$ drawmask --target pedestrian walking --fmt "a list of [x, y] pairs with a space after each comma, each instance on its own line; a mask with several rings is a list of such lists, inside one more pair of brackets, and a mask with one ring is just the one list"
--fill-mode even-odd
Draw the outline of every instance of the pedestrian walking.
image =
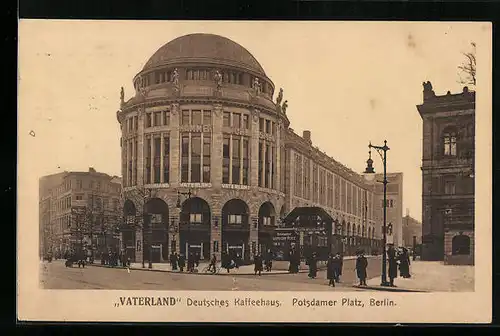
[[389, 246], [388, 251], [387, 249], [388, 273], [391, 287], [395, 287], [394, 283], [394, 279], [397, 278], [398, 266], [398, 262], [396, 252], [393, 246]]
[[259, 255], [261, 254], [256, 254], [254, 257], [254, 272], [256, 276], [258, 272], [259, 277], [260, 275], [261, 277], [261, 273], [263, 269], [263, 261], [261, 256]]
[[187, 263], [187, 268], [188, 272], [194, 272], [195, 258], [195, 257], [193, 253], [189, 253]]
[[213, 254], [211, 260], [210, 258], [210, 262], [208, 266], [208, 271], [214, 273], [216, 273], [216, 268], [217, 258], [215, 254]]
[[309, 275], [308, 273], [309, 278], [314, 279], [316, 278], [317, 274], [317, 257], [315, 252], [313, 252], [308, 261], [309, 271]]
[[327, 278], [329, 281], [329, 286], [335, 287], [336, 276], [337, 268], [337, 262], [333, 255], [331, 253], [327, 261]]
[[356, 260], [356, 272], [360, 282], [359, 286], [367, 285], [366, 281], [367, 275], [367, 270], [368, 262], [365, 256], [363, 251], [358, 251], [358, 256]]
[[178, 264], [180, 272], [183, 272], [186, 265], [185, 264], [186, 261], [185, 258], [184, 254], [181, 253], [179, 256], [178, 260]]

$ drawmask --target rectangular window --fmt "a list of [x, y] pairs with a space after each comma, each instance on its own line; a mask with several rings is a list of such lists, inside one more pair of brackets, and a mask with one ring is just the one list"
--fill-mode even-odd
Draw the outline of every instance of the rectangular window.
[[231, 224], [242, 224], [242, 215], [228, 215], [228, 223]]
[[[295, 154], [295, 180], [294, 191], [294, 195], [299, 197], [303, 197], [302, 192], [302, 181], [303, 177], [302, 172], [303, 174], [302, 160], [302, 156], [298, 154]], [[304, 183], [304, 191], [306, 187]]]
[[190, 111], [188, 110], [183, 110], [182, 113], [181, 121], [181, 125], [189, 125], [190, 123]]
[[146, 123], [145, 127], [147, 128], [151, 127], [152, 120], [151, 119], [152, 115], [151, 117], [151, 113], [147, 113], [146, 115], [145, 122]]
[[234, 138], [232, 140], [232, 184], [240, 184], [240, 160], [241, 156], [240, 139]]
[[181, 182], [189, 182], [189, 146], [189, 135], [187, 134], [183, 134], [181, 138], [181, 170]]
[[259, 143], [258, 164], [258, 184], [261, 188], [263, 185], [263, 175], [262, 177], [263, 172], [263, 168], [264, 164], [263, 159], [263, 144], [261, 140]]
[[76, 200], [83, 200], [83, 196], [81, 195], [76, 195]]
[[101, 182], [99, 182], [101, 181], [97, 182], [97, 186], [96, 189], [99, 190], [101, 189]]
[[191, 125], [202, 125], [202, 114], [201, 110], [194, 110], [192, 111], [191, 120]]
[[139, 117], [135, 116], [133, 117], [134, 129], [135, 130], [137, 131], [138, 129], [138, 118]]
[[233, 128], [240, 128], [241, 126], [241, 114], [237, 113], [233, 113]]
[[270, 167], [271, 159], [271, 155], [270, 146], [271, 145], [267, 144], [265, 146], [265, 156], [264, 154], [265, 160], [265, 164], [264, 175], [265, 173], [264, 180], [264, 186], [265, 188], [269, 188], [270, 187], [269, 180]]
[[247, 129], [249, 129], [249, 115], [245, 114], [243, 114], [242, 117], [242, 128]]
[[271, 161], [270, 159], [271, 165], [271, 177], [270, 186], [273, 190], [275, 187], [275, 176], [276, 158], [276, 151], [274, 146], [271, 146]]
[[159, 138], [154, 138], [154, 183], [160, 183], [161, 181], [161, 175], [160, 171], [161, 163], [161, 138], [157, 137]]
[[190, 182], [197, 183], [201, 182], [201, 137], [198, 135], [192, 135], [191, 142], [191, 178]]
[[243, 158], [243, 165], [242, 180], [242, 184], [244, 185], [248, 185], [249, 183], [248, 179], [249, 177], [249, 140], [245, 138], [243, 138], [243, 145], [242, 143], [243, 150], [243, 154], [242, 152]]
[[223, 115], [223, 127], [230, 127], [230, 116], [231, 116], [229, 112], [224, 112]]
[[146, 179], [145, 183], [147, 184], [151, 183], [151, 139], [147, 139], [145, 144], [146, 144], [145, 148], [144, 149], [145, 154], [144, 156], [145, 160], [146, 172]]
[[224, 135], [223, 142], [223, 183], [227, 184], [230, 183], [229, 180], [230, 158], [230, 147], [229, 142], [230, 144], [230, 138], [228, 135]]
[[210, 182], [211, 162], [211, 139], [209, 134], [204, 134], [203, 141], [203, 181], [204, 183], [208, 183]]
[[203, 113], [203, 125], [211, 126], [212, 124], [211, 111], [209, 110], [204, 110]]
[[266, 120], [266, 123], [265, 128], [266, 126], [265, 132], [269, 134], [270, 132], [271, 134], [271, 122], [270, 120]]
[[77, 190], [81, 190], [82, 188], [82, 180], [77, 180]]
[[445, 194], [446, 194], [450, 195], [455, 194], [456, 189], [455, 191], [456, 186], [454, 181], [446, 181], [445, 184]]
[[161, 126], [162, 124], [162, 113], [160, 112], [155, 112], [154, 115], [154, 126]]
[[164, 111], [163, 112], [163, 125], [167, 125], [166, 126], [170, 125], [170, 111], [168, 110]]
[[190, 215], [190, 223], [201, 224], [202, 222], [202, 214], [192, 213]]
[[135, 162], [134, 168], [133, 175], [134, 173], [133, 180], [136, 185], [137, 183], [137, 168], [138, 158], [137, 154], [138, 142], [136, 139], [134, 142], [134, 150], [135, 158], [134, 156]]
[[264, 132], [265, 123], [265, 119], [263, 118], [259, 118], [259, 132], [262, 132], [260, 133]]

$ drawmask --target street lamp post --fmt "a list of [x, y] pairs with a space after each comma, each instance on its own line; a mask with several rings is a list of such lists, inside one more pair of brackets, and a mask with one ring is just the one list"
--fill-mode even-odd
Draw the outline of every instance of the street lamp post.
[[369, 158], [367, 161], [367, 165], [366, 169], [364, 173], [366, 180], [372, 180], [375, 176], [375, 172], [373, 166], [373, 161], [371, 158], [371, 149], [374, 148], [379, 154], [382, 160], [383, 164], [383, 230], [383, 242], [382, 265], [381, 286], [388, 286], [390, 285], [387, 279], [387, 255], [386, 251], [387, 239], [387, 196], [387, 152], [390, 148], [387, 146], [387, 142], [388, 141], [384, 140], [384, 146], [376, 146], [369, 143]]
[[[178, 228], [180, 231], [181, 222], [181, 218], [182, 207], [181, 200], [181, 196], [187, 196], [187, 199], [191, 199], [192, 194], [191, 190], [188, 190], [188, 192], [181, 192], [179, 191], [177, 192], [178, 196], [177, 198], [176, 207], [178, 211], [179, 219]], [[190, 226], [188, 226], [188, 244], [189, 246], [190, 230]], [[179, 240], [179, 248], [181, 248], [181, 245], [180, 247], [181, 242]], [[186, 254], [190, 252], [188, 251], [186, 251]]]

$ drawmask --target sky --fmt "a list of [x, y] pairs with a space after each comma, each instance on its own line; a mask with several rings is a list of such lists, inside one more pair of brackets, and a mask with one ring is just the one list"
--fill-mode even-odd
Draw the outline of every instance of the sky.
[[[462, 53], [470, 50], [470, 42], [475, 41], [480, 49], [488, 28], [482, 23], [324, 22], [263, 22], [85, 21], [21, 20], [19, 31], [19, 98], [18, 127], [20, 153], [19, 165], [30, 157], [29, 174], [32, 179], [62, 171], [87, 171], [89, 167], [113, 175], [120, 175], [120, 134], [115, 112], [119, 109], [120, 87], [124, 87], [126, 101], [133, 95], [132, 80], [155, 51], [174, 38], [191, 33], [211, 33], [224, 36], [242, 45], [257, 59], [276, 86], [276, 94], [281, 87], [289, 104], [287, 112], [292, 127], [300, 136], [303, 130], [311, 130], [313, 144], [351, 169], [361, 173], [366, 166], [369, 140], [376, 146], [388, 141], [388, 172], [404, 172], [403, 208], [408, 209], [412, 217], [421, 220], [421, 181], [422, 121], [415, 106], [422, 103], [422, 82], [430, 80], [437, 95], [461, 92], [463, 85], [458, 83], [458, 67], [464, 60]], [[379, 157], [374, 156], [375, 171], [382, 172], [382, 163]]]

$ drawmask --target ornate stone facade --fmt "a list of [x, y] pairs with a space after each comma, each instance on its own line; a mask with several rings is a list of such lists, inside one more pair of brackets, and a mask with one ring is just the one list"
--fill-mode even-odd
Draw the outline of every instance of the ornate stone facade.
[[[202, 258], [209, 258], [213, 253], [220, 259], [222, 252], [238, 254], [249, 262], [255, 253], [271, 247], [273, 228], [280, 224], [280, 219], [295, 206], [305, 203], [322, 205], [328, 209], [322, 198], [316, 202], [294, 196], [294, 154], [299, 153], [310, 158], [318, 167], [349, 182], [350, 191], [355, 190], [359, 202], [344, 211], [339, 208], [337, 217], [345, 226], [344, 234], [350, 246], [370, 246], [369, 241], [379, 238], [381, 233], [373, 218], [363, 217], [362, 199], [372, 199], [372, 188], [358, 175], [312, 147], [312, 143], [295, 134], [282, 107], [273, 102], [274, 85], [255, 58], [241, 46], [223, 37], [209, 34], [194, 34], [178, 38], [161, 47], [134, 78], [135, 95], [124, 103], [116, 115], [122, 129], [122, 165], [124, 188], [124, 214], [129, 227], [124, 230], [123, 247], [133, 251], [135, 261], [151, 258], [155, 262], [166, 261], [171, 253], [199, 253]], [[175, 70], [179, 77], [172, 76]], [[328, 187], [325, 179], [324, 190]]]
[[442, 96], [436, 96], [431, 85], [428, 81], [424, 86], [424, 103], [416, 106], [423, 120], [423, 151], [422, 172], [423, 188], [422, 207], [423, 211], [422, 226], [423, 247], [422, 260], [443, 260], [447, 263], [474, 264], [474, 156], [475, 142], [474, 138], [475, 128], [475, 92], [470, 92], [466, 86], [462, 93], [454, 94], [448, 93]]

